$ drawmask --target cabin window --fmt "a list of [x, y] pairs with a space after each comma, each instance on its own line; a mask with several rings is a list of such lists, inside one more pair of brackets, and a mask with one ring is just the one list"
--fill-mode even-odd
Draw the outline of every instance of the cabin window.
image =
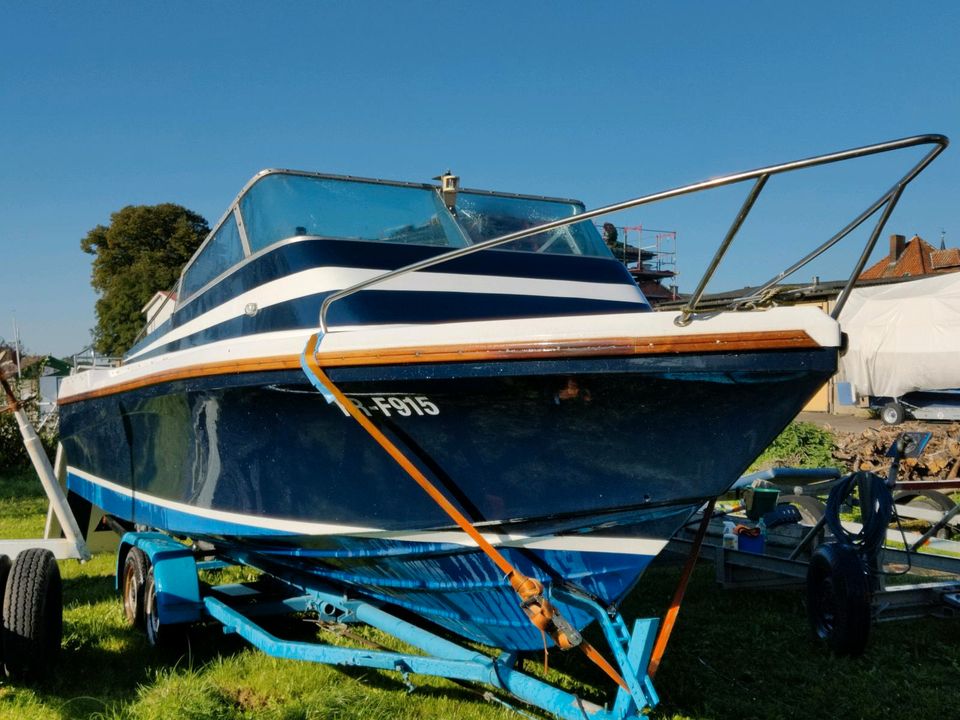
[[237, 263], [244, 257], [244, 253], [235, 217], [232, 212], [215, 233], [203, 246], [185, 271], [181, 285], [183, 298], [187, 298]]
[[437, 193], [430, 189], [340, 179], [281, 174], [264, 176], [247, 191], [240, 204], [251, 252], [256, 252], [286, 238], [304, 235], [343, 239], [434, 246], [453, 248], [467, 245], [468, 241], [450, 217]]

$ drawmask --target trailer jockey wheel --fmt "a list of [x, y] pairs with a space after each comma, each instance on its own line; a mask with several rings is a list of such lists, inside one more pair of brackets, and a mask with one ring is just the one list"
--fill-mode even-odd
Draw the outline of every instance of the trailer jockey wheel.
[[52, 552], [41, 548], [31, 548], [20, 553], [10, 569], [4, 596], [2, 619], [4, 665], [7, 675], [15, 679], [40, 680], [48, 676], [58, 656], [62, 637], [62, 605], [61, 580], [58, 566]]
[[131, 547], [128, 552], [124, 561], [121, 590], [124, 612], [127, 622], [132, 626], [143, 629], [145, 625], [144, 592], [149, 562], [144, 552], [136, 547]]
[[859, 656], [865, 649], [871, 625], [871, 605], [870, 584], [867, 569], [856, 548], [850, 545], [835, 543], [827, 543], [819, 547], [814, 553], [808, 566], [807, 579], [807, 600], [809, 621], [816, 637], [826, 642], [832, 651], [839, 656]]
[[881, 409], [880, 416], [883, 422], [888, 425], [897, 425], [903, 422], [905, 418], [905, 409], [900, 403], [893, 401], [888, 403]]
[[3, 602], [7, 581], [12, 564], [10, 558], [4, 554], [0, 554], [0, 672], [2, 672], [3, 664], [3, 623], [2, 612]]

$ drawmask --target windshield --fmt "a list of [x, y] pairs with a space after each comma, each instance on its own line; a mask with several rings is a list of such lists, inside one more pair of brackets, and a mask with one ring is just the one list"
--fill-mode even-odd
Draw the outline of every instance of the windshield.
[[[447, 210], [437, 188], [429, 185], [401, 184], [349, 178], [306, 175], [289, 172], [269, 172], [253, 182], [241, 196], [237, 212], [229, 213], [186, 267], [182, 283], [184, 300], [215, 282], [246, 257], [291, 237], [308, 236], [371, 242], [397, 243], [455, 249], [581, 213], [584, 208], [577, 202], [466, 191], [458, 192], [455, 210]], [[587, 221], [537, 234], [499, 247], [503, 250], [606, 257], [610, 254], [593, 224]]]
[[[582, 206], [574, 202], [462, 192], [457, 197], [456, 218], [469, 235], [472, 242], [477, 243], [578, 214], [582, 211]], [[592, 222], [585, 221], [541, 233], [502, 245], [499, 249], [546, 253], [597, 256], [609, 256], [609, 252]]]
[[241, 200], [240, 207], [248, 235], [251, 252], [255, 252], [285, 238], [307, 235], [356, 240], [452, 247], [464, 247], [468, 242], [454, 224], [436, 192], [418, 187], [391, 185], [372, 182], [282, 174], [273, 174], [265, 177], [251, 187]]

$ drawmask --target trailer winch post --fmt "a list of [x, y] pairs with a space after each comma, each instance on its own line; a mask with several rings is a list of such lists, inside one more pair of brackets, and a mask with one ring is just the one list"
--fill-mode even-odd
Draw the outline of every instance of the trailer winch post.
[[[0, 356], [0, 382], [7, 405], [4, 409], [10, 411], [15, 417], [28, 455], [39, 478], [52, 509], [59, 521], [65, 537], [65, 541], [56, 540], [0, 541], [0, 551], [13, 555], [23, 549], [34, 546], [45, 547], [53, 551], [56, 556], [62, 559], [71, 558], [88, 560], [90, 556], [78, 525], [44, 449], [42, 442], [8, 381], [3, 356]], [[58, 464], [62, 463], [62, 447], [58, 447]]]

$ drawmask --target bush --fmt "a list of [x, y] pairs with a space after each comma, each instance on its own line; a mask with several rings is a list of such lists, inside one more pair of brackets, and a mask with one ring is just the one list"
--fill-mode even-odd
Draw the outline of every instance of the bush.
[[[9, 472], [24, 469], [30, 465], [30, 460], [23, 443], [17, 422], [12, 413], [2, 413], [0, 417], [0, 473]], [[40, 437], [48, 457], [53, 460], [59, 438], [57, 432], [53, 431], [40, 432]]]
[[780, 466], [815, 468], [838, 466], [832, 454], [835, 445], [832, 433], [811, 423], [803, 422], [792, 422], [757, 459], [750, 468], [751, 471]]

